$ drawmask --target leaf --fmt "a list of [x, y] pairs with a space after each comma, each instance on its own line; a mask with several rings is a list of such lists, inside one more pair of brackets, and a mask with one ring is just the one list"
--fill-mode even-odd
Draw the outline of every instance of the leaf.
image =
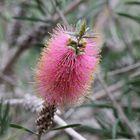
[[0, 121], [2, 118], [2, 99], [0, 102]]
[[46, 13], [44, 9], [44, 5], [42, 0], [35, 0], [37, 4], [37, 7], [43, 15], [46, 15]]
[[[111, 131], [113, 130], [104, 129], [100, 129], [91, 127], [89, 126], [83, 125], [80, 127], [80, 131], [88, 132], [92, 134], [93, 135], [94, 134], [104, 136], [111, 138], [112, 137], [111, 134], [112, 134]], [[122, 136], [127, 138], [131, 138], [132, 137], [131, 134], [124, 132], [117, 132], [118, 137], [119, 136]]]
[[102, 135], [107, 136], [109, 136], [111, 134], [110, 131], [109, 131], [106, 129], [102, 129], [94, 128], [89, 126], [83, 125], [85, 126], [80, 127], [82, 131], [86, 131], [92, 134]]
[[76, 27], [77, 31], [79, 31], [82, 20], [80, 20], [82, 19], [78, 20], [77, 24], [76, 22]]
[[56, 128], [50, 129], [53, 130], [59, 130], [69, 128], [78, 127], [82, 125], [80, 124], [72, 124], [68, 125]]
[[[116, 68], [117, 64], [121, 62], [123, 58], [127, 56], [128, 54], [128, 53], [127, 49], [126, 49], [119, 51], [111, 51], [108, 46], [107, 43], [104, 43], [101, 53], [102, 58], [104, 58], [104, 61], [101, 61], [101, 65], [103, 66], [105, 72], [108, 72], [110, 70], [116, 70], [113, 68]], [[119, 68], [118, 66], [117, 68]]]
[[135, 87], [140, 87], [140, 75], [139, 77], [132, 79], [128, 82], [130, 84]]
[[135, 21], [135, 22], [140, 23], [140, 17], [128, 14], [124, 13], [116, 13], [120, 16], [125, 17]]
[[65, 33], [76, 37], [78, 34], [74, 32], [65, 32]]
[[43, 22], [49, 24], [47, 23], [51, 23], [51, 21], [47, 20], [40, 19], [32, 17], [13, 17], [14, 19], [19, 20], [25, 20], [35, 22]]
[[95, 36], [83, 36], [83, 38], [98, 38]]
[[128, 1], [130, 2], [125, 2], [125, 4], [130, 5], [134, 5], [139, 6], [140, 4], [140, 2], [138, 1]]
[[99, 102], [95, 102], [88, 104], [84, 104], [78, 107], [78, 108], [85, 107], [92, 107], [105, 108], [113, 108], [113, 106], [109, 103], [105, 102], [107, 103]]
[[85, 31], [86, 32], [88, 32], [90, 29], [88, 26]]
[[3, 135], [6, 131], [8, 128], [10, 120], [10, 114], [9, 116], [10, 112], [10, 107], [8, 103], [7, 104], [3, 104], [3, 102], [1, 99], [0, 104], [0, 135]]
[[114, 124], [112, 130], [112, 139], [115, 139], [117, 135], [117, 131], [120, 120], [119, 117]]
[[33, 134], [37, 135], [38, 134], [29, 129], [19, 125], [11, 123], [10, 126], [10, 127], [23, 130], [32, 134]]
[[140, 46], [138, 45], [140, 45], [140, 40], [138, 39], [134, 40], [131, 42], [131, 44], [136, 45]]
[[9, 116], [10, 106], [8, 102], [5, 108], [3, 118], [7, 118], [8, 114]]
[[85, 34], [86, 28], [86, 21], [84, 19], [81, 23], [79, 32], [79, 36], [80, 38]]
[[136, 93], [140, 93], [140, 85], [139, 87], [140, 83], [140, 76], [136, 76], [138, 77], [131, 79], [129, 82], [128, 80], [129, 90], [135, 91]]
[[132, 99], [131, 101], [132, 95], [129, 93], [127, 97], [127, 115], [129, 120], [132, 120], [133, 113], [132, 108]]
[[22, 4], [23, 8], [31, 8], [35, 9], [38, 8], [35, 4], [25, 3]]

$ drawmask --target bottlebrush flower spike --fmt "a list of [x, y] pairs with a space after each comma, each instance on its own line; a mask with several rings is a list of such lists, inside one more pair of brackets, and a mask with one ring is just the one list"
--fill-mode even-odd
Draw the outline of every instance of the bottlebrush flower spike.
[[49, 104], [62, 105], [66, 103], [67, 104], [71, 104], [75, 103], [80, 99], [86, 95], [87, 95], [88, 91], [89, 88], [93, 80], [93, 75], [95, 71], [97, 65], [99, 61], [99, 49], [98, 49], [93, 41], [93, 38], [87, 38], [86, 31], [85, 24], [83, 24], [78, 32], [73, 34], [68, 31], [64, 28], [60, 26], [57, 27], [54, 31], [51, 38], [46, 45], [46, 46], [43, 50], [41, 56], [37, 65], [37, 69], [35, 75], [35, 80], [37, 88], [39, 93], [48, 103]]

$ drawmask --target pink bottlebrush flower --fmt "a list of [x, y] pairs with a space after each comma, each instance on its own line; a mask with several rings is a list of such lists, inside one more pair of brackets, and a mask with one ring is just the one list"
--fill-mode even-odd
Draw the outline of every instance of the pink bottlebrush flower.
[[76, 102], [87, 94], [92, 81], [93, 81], [93, 74], [99, 61], [99, 51], [91, 38], [81, 38], [78, 43], [77, 37], [67, 33], [68, 31], [65, 29], [59, 26], [54, 31], [51, 38], [48, 42], [46, 46], [43, 50], [37, 66], [37, 69], [35, 75], [35, 80], [37, 88], [39, 93], [49, 104], [62, 105], [65, 103], [67, 104], [76, 103]]

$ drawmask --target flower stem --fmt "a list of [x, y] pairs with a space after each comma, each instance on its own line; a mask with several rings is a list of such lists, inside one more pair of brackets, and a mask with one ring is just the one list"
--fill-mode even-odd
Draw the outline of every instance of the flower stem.
[[41, 134], [38, 134], [37, 136], [37, 140], [41, 140]]

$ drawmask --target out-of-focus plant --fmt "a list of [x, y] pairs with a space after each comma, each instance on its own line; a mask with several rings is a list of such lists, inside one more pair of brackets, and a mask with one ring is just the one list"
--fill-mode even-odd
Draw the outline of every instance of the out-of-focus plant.
[[[93, 27], [93, 31], [97, 33], [97, 38], [93, 38], [94, 41], [102, 36], [100, 41], [102, 50], [101, 54], [102, 58], [100, 69], [101, 70], [100, 74], [105, 82], [108, 86], [107, 88], [114, 97], [123, 110], [133, 128], [138, 132], [138, 136], [140, 136], [140, 125], [139, 121], [140, 111], [140, 79], [140, 62], [139, 64], [140, 56], [139, 50], [140, 42], [140, 27], [139, 29], [140, 21], [140, 0], [113, 0], [73, 0], [75, 1], [67, 0], [56, 0], [56, 7], [51, 1], [35, 0], [30, 1], [26, 0], [0, 0], [0, 65], [0, 97], [4, 97], [4, 99], [24, 98], [25, 93], [34, 93], [32, 85], [27, 81], [33, 81], [33, 79], [31, 67], [34, 68], [36, 64], [36, 60], [43, 46], [44, 40], [48, 39], [48, 32], [51, 32], [57, 22], [64, 23], [63, 19], [67, 20], [70, 25], [75, 23], [80, 19], [85, 18], [89, 26]], [[94, 101], [88, 100], [78, 107], [64, 110], [67, 111], [60, 116], [72, 125], [64, 125], [59, 129], [66, 128], [77, 127], [76, 129], [82, 136], [82, 134], [89, 139], [113, 139], [133, 139], [134, 135], [130, 133], [127, 127], [122, 120], [113, 104], [109, 99], [95, 75], [95, 79], [94, 94], [90, 96]], [[8, 105], [2, 103], [0, 108], [3, 108], [0, 114], [4, 121], [1, 121], [0, 130], [1, 134], [0, 139], [25, 139], [25, 137], [29, 137], [31, 139], [38, 136], [35, 131], [34, 122], [35, 118], [35, 114], [30, 111], [26, 112], [22, 107], [17, 112], [16, 107], [12, 108], [13, 115], [12, 120], [8, 109]], [[49, 129], [46, 135], [41, 137], [47, 138], [51, 137], [48, 132], [53, 135], [51, 139], [72, 139], [68, 132], [62, 134], [62, 131], [53, 131]], [[66, 33], [71, 36], [76, 37], [78, 33], [71, 31]], [[10, 127], [17, 128], [15, 129], [7, 129]], [[13, 132], [16, 132], [16, 136], [13, 136]], [[5, 113], [7, 114], [5, 118], [3, 117]], [[60, 127], [54, 126], [54, 129]], [[84, 36], [86, 40], [88, 36]], [[23, 102], [20, 106], [24, 106]], [[86, 111], [90, 109], [90, 113]], [[30, 133], [23, 133], [24, 131]], [[23, 131], [17, 131], [19, 130], [25, 130]]]
[[10, 111], [9, 104], [3, 104], [3, 101], [1, 101], [0, 104], [0, 136], [4, 135], [6, 133], [10, 123], [11, 118], [10, 115]]

